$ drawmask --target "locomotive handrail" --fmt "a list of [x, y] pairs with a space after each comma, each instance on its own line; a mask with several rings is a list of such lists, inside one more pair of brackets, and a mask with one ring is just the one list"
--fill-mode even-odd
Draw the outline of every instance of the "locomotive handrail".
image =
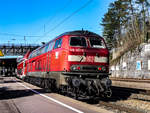
[[95, 76], [100, 75], [110, 75], [110, 73], [98, 73], [100, 72], [95, 73], [91, 72], [92, 73], [89, 72], [90, 73], [85, 72], [87, 73], [83, 72], [62, 72], [62, 74], [67, 75], [91, 75], [92, 74], [92, 76], [97, 75]]

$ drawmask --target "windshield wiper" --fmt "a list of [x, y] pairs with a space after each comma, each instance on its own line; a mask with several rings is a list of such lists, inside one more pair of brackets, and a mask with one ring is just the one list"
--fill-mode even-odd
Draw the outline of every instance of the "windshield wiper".
[[81, 56], [80, 63], [83, 59], [83, 56]]

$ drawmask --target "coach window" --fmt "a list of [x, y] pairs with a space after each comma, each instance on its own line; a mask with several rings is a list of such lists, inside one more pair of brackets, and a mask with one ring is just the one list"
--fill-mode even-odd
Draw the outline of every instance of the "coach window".
[[86, 47], [86, 41], [84, 37], [71, 37], [70, 40], [70, 46], [82, 46]]
[[43, 51], [42, 52], [42, 48], [41, 47], [38, 51], [38, 55], [41, 55]]
[[38, 56], [37, 55], [37, 50], [36, 52], [35, 50], [33, 58], [34, 57]]
[[49, 46], [48, 51], [51, 51], [52, 50], [54, 45], [54, 41], [52, 42], [50, 42]]
[[62, 43], [62, 39], [58, 39], [58, 41], [57, 39], [54, 47], [54, 49], [59, 48], [60, 48]]
[[30, 58], [32, 58], [32, 54], [34, 53], [31, 53], [29, 57]]
[[41, 48], [37, 50], [37, 56], [40, 55], [41, 55]]
[[42, 54], [45, 52], [45, 47], [43, 47], [39, 50], [41, 55]]
[[48, 49], [49, 44], [47, 44], [44, 49], [45, 49], [44, 53], [45, 53], [49, 50]]
[[37, 49], [34, 53], [34, 57], [38, 56], [38, 51]]

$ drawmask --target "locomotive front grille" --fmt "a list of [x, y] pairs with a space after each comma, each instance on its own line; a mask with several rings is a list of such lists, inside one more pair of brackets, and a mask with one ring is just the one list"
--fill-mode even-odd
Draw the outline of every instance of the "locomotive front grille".
[[70, 69], [72, 70], [70, 71], [77, 72], [106, 72], [107, 71], [107, 67], [102, 65], [101, 66], [91, 65], [72, 65]]
[[89, 65], [91, 66], [87, 65], [72, 65], [71, 68], [72, 71], [81, 72], [98, 72], [98, 66], [93, 66]]
[[97, 67], [90, 67], [92, 66], [88, 67], [90, 66], [86, 67], [88, 66], [84, 66], [83, 65], [82, 70], [86, 71], [84, 70], [95, 71], [97, 70]]

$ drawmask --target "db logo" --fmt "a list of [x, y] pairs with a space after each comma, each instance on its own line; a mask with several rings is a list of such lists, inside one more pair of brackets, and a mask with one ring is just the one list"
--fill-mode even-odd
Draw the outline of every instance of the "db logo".
[[87, 56], [86, 58], [86, 62], [94, 62], [94, 56]]

